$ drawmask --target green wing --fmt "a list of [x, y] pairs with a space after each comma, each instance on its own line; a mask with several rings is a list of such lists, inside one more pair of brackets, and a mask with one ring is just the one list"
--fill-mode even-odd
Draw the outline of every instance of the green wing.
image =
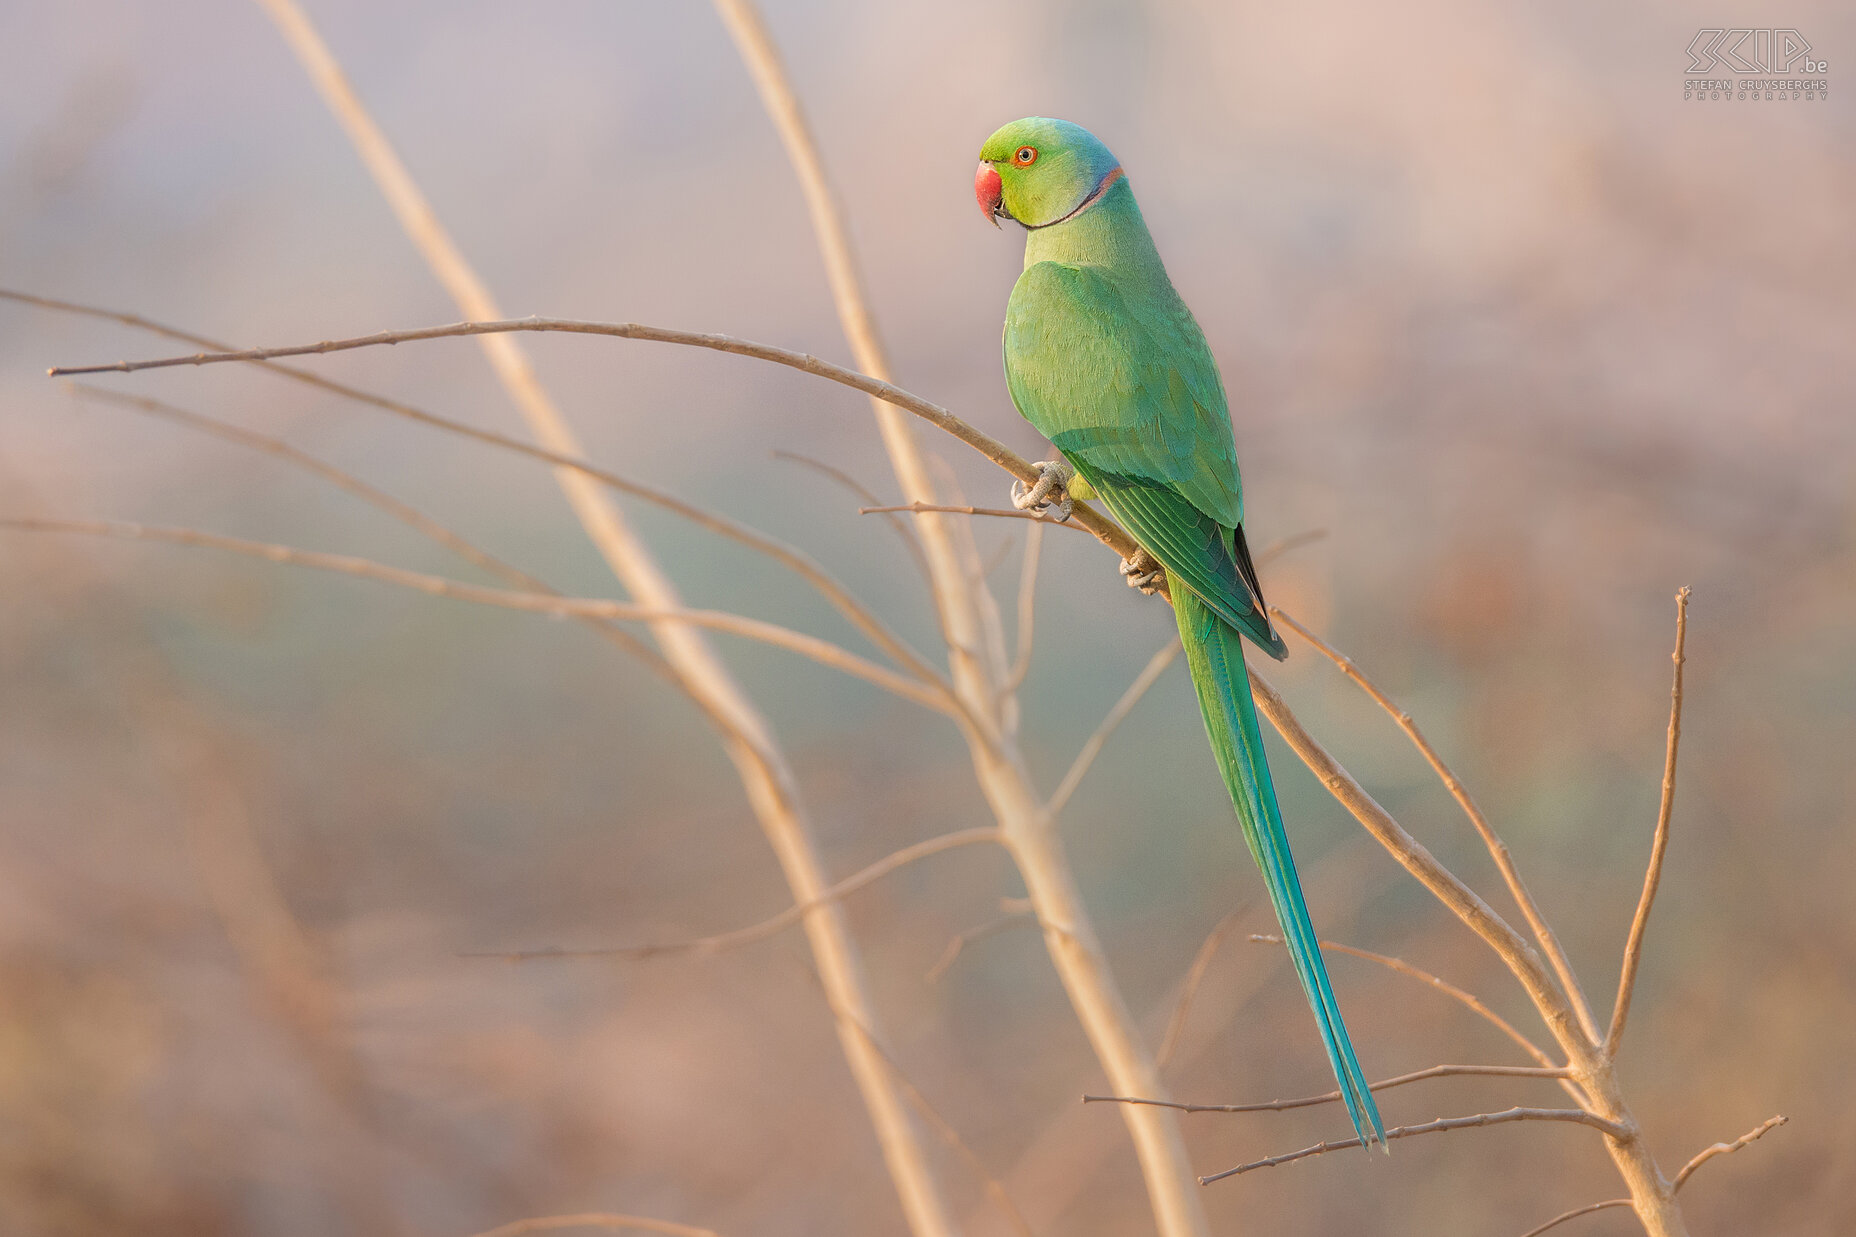
[[1222, 382], [1200, 329], [1169, 286], [1164, 296], [1133, 293], [1098, 268], [1046, 262], [1027, 268], [1012, 293], [1003, 338], [1008, 387], [1021, 414], [1052, 442], [1100, 494], [1107, 508], [1149, 553], [1221, 617], [1279, 659], [1287, 652], [1265, 616], [1242, 530], [1241, 487]]

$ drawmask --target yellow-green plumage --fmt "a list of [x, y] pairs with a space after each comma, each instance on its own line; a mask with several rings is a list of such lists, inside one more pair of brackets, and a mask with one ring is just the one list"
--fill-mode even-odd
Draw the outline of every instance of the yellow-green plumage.
[[1364, 1142], [1384, 1141], [1383, 1125], [1343, 1023], [1307, 912], [1272, 785], [1243, 662], [1242, 636], [1280, 659], [1287, 652], [1268, 620], [1242, 529], [1242, 492], [1223, 385], [1203, 334], [1166, 275], [1122, 169], [1094, 136], [1067, 122], [1034, 118], [1005, 126], [984, 146], [977, 192], [997, 195], [990, 208], [1028, 228], [1025, 267], [1008, 304], [1003, 347], [1008, 386], [1018, 410], [1057, 447], [1109, 510], [1165, 569], [1206, 730], [1251, 853], [1264, 879], [1356, 1131]]

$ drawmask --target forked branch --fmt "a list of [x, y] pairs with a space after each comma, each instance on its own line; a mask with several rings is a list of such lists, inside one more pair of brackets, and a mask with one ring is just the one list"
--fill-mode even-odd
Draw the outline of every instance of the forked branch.
[[1520, 876], [1507, 845], [1495, 831], [1466, 788], [1419, 729], [1410, 713], [1400, 708], [1360, 670], [1351, 658], [1344, 656], [1279, 607], [1271, 605], [1270, 614], [1321, 653], [1383, 709], [1407, 736], [1458, 804], [1485, 845], [1534, 936], [1556, 974], [1588, 1039], [1597, 1043], [1598, 1031], [1592, 1012], [1564, 949]]
[[[1391, 1140], [1431, 1133], [1482, 1127], [1524, 1121], [1536, 1121], [1585, 1124], [1618, 1139], [1629, 1133], [1624, 1127], [1581, 1109], [1549, 1109], [1516, 1107], [1498, 1112], [1435, 1120], [1427, 1123], [1388, 1129], [1384, 1137]], [[1295, 1151], [1242, 1164], [1219, 1173], [1199, 1178], [1202, 1184], [1208, 1184], [1258, 1169], [1272, 1167], [1327, 1153], [1362, 1146], [1358, 1137], [1331, 1142], [1323, 1142]]]
[[[1277, 1100], [1225, 1105], [1185, 1103], [1167, 1100], [1115, 1096], [1083, 1095], [1083, 1103], [1104, 1102], [1164, 1107], [1188, 1113], [1220, 1113], [1231, 1114], [1270, 1111], [1283, 1111], [1316, 1106], [1339, 1101], [1342, 1094], [1337, 1090], [1319, 1095], [1287, 1100]], [[1468, 1065], [1444, 1064], [1370, 1083], [1368, 1089], [1375, 1092], [1435, 1078], [1458, 1076], [1493, 1076], [1557, 1079], [1569, 1078], [1572, 1072], [1566, 1068], [1492, 1065]]]

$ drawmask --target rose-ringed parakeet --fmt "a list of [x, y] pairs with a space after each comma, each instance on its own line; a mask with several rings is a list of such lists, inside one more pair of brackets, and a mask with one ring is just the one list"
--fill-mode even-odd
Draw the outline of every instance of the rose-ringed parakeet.
[[[1240, 479], [1222, 380], [1202, 332], [1165, 272], [1123, 169], [1097, 137], [1067, 121], [1031, 117], [1000, 128], [984, 143], [974, 188], [988, 218], [1015, 220], [1028, 232], [1024, 268], [1008, 303], [1002, 347], [1008, 386], [1017, 410], [1061, 452], [1064, 460], [1045, 464], [1038, 486], [1014, 494], [1020, 507], [1056, 504], [1066, 517], [1071, 499], [1095, 496], [1164, 570], [1210, 742], [1252, 855], [1260, 868], [1356, 1132], [1364, 1144], [1384, 1140], [1384, 1127], [1344, 1025], [1308, 914], [1276, 799], [1243, 661], [1243, 636], [1278, 659], [1287, 652], [1267, 616], [1245, 537]], [[1124, 564], [1133, 584], [1152, 586], [1151, 564]]]

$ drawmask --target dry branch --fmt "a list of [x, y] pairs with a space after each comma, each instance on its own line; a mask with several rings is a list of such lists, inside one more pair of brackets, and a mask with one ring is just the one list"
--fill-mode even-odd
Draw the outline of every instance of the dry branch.
[[778, 647], [865, 681], [938, 712], [959, 716], [960, 704], [939, 689], [895, 673], [825, 640], [768, 622], [722, 611], [660, 608], [602, 599], [589, 599], [472, 585], [433, 575], [410, 571], [356, 556], [332, 554], [214, 534], [192, 529], [118, 522], [0, 518], [0, 528], [24, 531], [66, 533], [214, 548], [265, 560], [369, 579], [436, 596], [557, 617], [631, 621], [657, 624], [669, 622], [718, 631]]
[[1414, 745], [1464, 812], [1494, 861], [1506, 885], [1559, 980], [1589, 1041], [1598, 1042], [1597, 1024], [1567, 955], [1517, 870], [1506, 842], [1500, 838], [1458, 777], [1448, 767], [1417, 726], [1410, 713], [1400, 708], [1358, 668], [1352, 659], [1340, 653], [1279, 607], [1270, 605], [1269, 613], [1316, 649], [1376, 702], [1394, 721]]
[[1630, 1207], [1633, 1201], [1628, 1198], [1620, 1198], [1593, 1203], [1566, 1211], [1522, 1235], [1522, 1237], [1537, 1237], [1564, 1222], [1603, 1210], [1618, 1207]]
[[995, 918], [964, 930], [952, 937], [942, 954], [924, 976], [926, 982], [935, 983], [946, 973], [970, 945], [1010, 928], [1022, 925], [1036, 925], [1036, 919], [1027, 905], [1022, 909], [1009, 911]]
[[1677, 612], [1675, 646], [1671, 657], [1674, 665], [1664, 770], [1658, 814], [1641, 896], [1629, 930], [1622, 963], [1619, 986], [1609, 1030], [1604, 1039], [1605, 1055], [1615, 1056], [1624, 1031], [1634, 991], [1647, 924], [1658, 888], [1668, 841], [1673, 805], [1681, 725], [1687, 612], [1691, 589], [1683, 586], [1676, 595]]
[[526, 1234], [572, 1228], [596, 1228], [643, 1231], [667, 1234], [671, 1237], [717, 1237], [716, 1233], [708, 1229], [640, 1216], [600, 1212], [537, 1217], [519, 1220], [479, 1233], [475, 1237], [522, 1237]]
[[801, 921], [810, 911], [848, 896], [888, 874], [912, 862], [959, 847], [1001, 840], [997, 827], [982, 827], [950, 833], [905, 847], [847, 877], [806, 903], [794, 905], [756, 924], [727, 932], [684, 941], [627, 947], [579, 949], [549, 948], [519, 951], [484, 951], [467, 953], [462, 956], [506, 960], [613, 958], [641, 960], [673, 953], [713, 954], [764, 940]]
[[1054, 816], [1066, 806], [1107, 740], [1169, 666], [1182, 649], [1177, 636], [1152, 656], [1134, 680], [1112, 707], [1081, 749], [1063, 778], [1048, 800], [1046, 810]]
[[879, 1042], [868, 1028], [848, 1015], [826, 997], [833, 1014], [842, 1024], [848, 1024], [888, 1066], [892, 1076], [918, 1113], [942, 1141], [959, 1155], [980, 1182], [984, 1191], [1020, 1237], [1032, 1237], [1032, 1231], [1022, 1212], [1001, 1181], [993, 1174], [951, 1123], [937, 1109], [903, 1072], [892, 1054]]
[[[47, 371], [53, 377], [235, 362], [262, 362], [288, 357], [325, 354], [362, 348], [453, 337], [492, 337], [521, 332], [566, 333], [612, 337], [696, 347], [762, 360], [818, 376], [861, 392], [889, 406], [899, 408], [933, 424], [974, 449], [1019, 479], [1034, 483], [1039, 472], [1014, 451], [942, 407], [880, 379], [821, 360], [811, 355], [717, 333], [690, 332], [639, 324], [531, 317], [527, 319], [472, 321], [276, 348], [202, 352], [184, 356], [96, 365], [54, 367]], [[1078, 503], [1071, 519], [1127, 558], [1138, 548], [1121, 527], [1087, 505]], [[578, 457], [578, 449], [561, 453]]]
[[[1323, 940], [1318, 943], [1323, 950], [1341, 953], [1375, 963], [1419, 981], [1457, 1001], [1487, 1021], [1519, 1046], [1545, 1068], [1554, 1068], [1551, 1058], [1530, 1039], [1473, 994], [1398, 957], [1370, 951], [1332, 941]], [[1283, 944], [1283, 937], [1273, 934], [1252, 934], [1247, 938], [1255, 943]]]
[[1246, 904], [1222, 917], [1203, 940], [1189, 968], [1179, 996], [1171, 1014], [1156, 1057], [1156, 1064], [1163, 1069], [1171, 1061], [1181, 1039], [1196, 994], [1224, 937], [1250, 909]]
[[[1222, 1105], [1194, 1104], [1134, 1097], [1083, 1095], [1083, 1103], [1104, 1102], [1164, 1107], [1188, 1113], [1220, 1113], [1231, 1114], [1270, 1111], [1284, 1111], [1338, 1102], [1342, 1094], [1337, 1090], [1319, 1095], [1293, 1099]], [[1566, 1068], [1489, 1065], [1463, 1065], [1445, 1064], [1431, 1067], [1371, 1083], [1368, 1090], [1377, 1091], [1441, 1077], [1462, 1076], [1492, 1076], [1561, 1079], [1571, 1076]]]
[[[1385, 1137], [1390, 1140], [1430, 1133], [1482, 1127], [1524, 1121], [1539, 1121], [1584, 1124], [1600, 1130], [1615, 1138], [1625, 1137], [1629, 1132], [1624, 1127], [1581, 1109], [1546, 1109], [1517, 1107], [1498, 1112], [1453, 1118], [1445, 1118], [1418, 1125], [1397, 1127], [1386, 1131]], [[1239, 1165], [1231, 1169], [1200, 1178], [1202, 1185], [1258, 1169], [1272, 1167], [1334, 1151], [1362, 1146], [1358, 1137], [1331, 1142], [1323, 1142], [1295, 1151]]]
[[1731, 1143], [1716, 1143], [1697, 1154], [1679, 1171], [1672, 1184], [1672, 1190], [1679, 1191], [1694, 1172], [1706, 1162], [1716, 1157], [1733, 1153], [1747, 1146], [1788, 1121], [1785, 1115], [1774, 1115]]

